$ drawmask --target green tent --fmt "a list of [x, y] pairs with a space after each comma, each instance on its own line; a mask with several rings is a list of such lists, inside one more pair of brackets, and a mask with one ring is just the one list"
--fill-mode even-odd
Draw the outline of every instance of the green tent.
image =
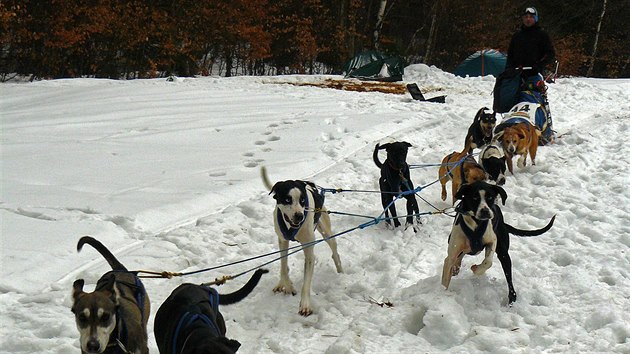
[[479, 51], [471, 55], [467, 58], [455, 69], [454, 74], [458, 76], [464, 77], [468, 76], [472, 77], [481, 76], [492, 75], [496, 77], [502, 72], [504, 71], [507, 59], [506, 55], [493, 49]]
[[398, 81], [402, 81], [402, 77], [405, 66], [401, 58], [395, 57], [389, 57], [382, 53], [373, 51], [367, 51], [359, 54], [347, 62], [344, 67], [345, 77], [357, 78], [363, 80], [390, 81], [388, 82]]

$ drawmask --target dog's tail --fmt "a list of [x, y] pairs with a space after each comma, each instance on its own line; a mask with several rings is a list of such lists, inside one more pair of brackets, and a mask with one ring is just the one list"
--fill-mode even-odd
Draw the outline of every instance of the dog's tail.
[[268, 269], [258, 269], [250, 279], [243, 287], [236, 291], [232, 293], [228, 294], [219, 294], [219, 305], [227, 305], [236, 303], [242, 300], [250, 294], [257, 285], [259, 281], [263, 274], [268, 273]]
[[536, 236], [540, 235], [546, 232], [552, 227], [555, 220], [556, 215], [554, 215], [548, 224], [544, 227], [540, 229], [534, 230], [522, 230], [514, 227], [506, 223], [505, 224], [507, 231], [512, 234], [519, 236], [523, 236], [527, 237]]
[[113, 270], [120, 271], [128, 271], [126, 267], [120, 263], [112, 253], [99, 241], [89, 236], [84, 236], [80, 238], [77, 244], [77, 252], [80, 252], [84, 244], [88, 244], [95, 248], [107, 261]]
[[268, 176], [267, 173], [266, 167], [262, 166], [261, 169], [261, 176], [263, 183], [270, 192], [273, 188], [273, 184], [270, 181]]
[[378, 168], [382, 168], [383, 164], [380, 161], [378, 157], [378, 151], [382, 149], [382, 147], [378, 146], [381, 144], [377, 143], [374, 149], [373, 154], [373, 160], [376, 165]]

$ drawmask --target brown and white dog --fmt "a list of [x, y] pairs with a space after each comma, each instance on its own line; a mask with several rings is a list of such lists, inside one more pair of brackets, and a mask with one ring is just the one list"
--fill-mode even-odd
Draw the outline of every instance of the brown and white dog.
[[473, 265], [471, 269], [475, 275], [483, 275], [492, 265], [495, 251], [502, 266], [508, 286], [508, 304], [514, 303], [517, 296], [512, 283], [512, 265], [509, 253], [509, 234], [521, 236], [537, 236], [543, 234], [551, 228], [555, 219], [555, 215], [545, 227], [535, 230], [520, 230], [504, 222], [502, 213], [496, 201], [497, 197], [501, 197], [503, 205], [508, 196], [503, 188], [483, 182], [476, 182], [463, 185], [457, 193], [456, 198], [461, 200], [456, 209], [457, 214], [449, 236], [447, 256], [444, 261], [442, 276], [442, 285], [448, 289], [452, 276], [457, 275], [460, 269], [462, 260], [466, 254], [475, 255], [485, 250], [485, 257], [480, 264]]
[[144, 354], [148, 353], [147, 340], [147, 323], [150, 312], [150, 302], [143, 285], [135, 274], [127, 270], [102, 243], [92, 237], [84, 236], [78, 241], [77, 250], [81, 250], [84, 244], [88, 244], [95, 248], [107, 261], [112, 268], [99, 279], [93, 292], [87, 293], [83, 291], [84, 279], [77, 279], [73, 285], [73, 301], [72, 312], [74, 313], [77, 327], [80, 333], [80, 343], [82, 353], [115, 353], [122, 352], [127, 353]]
[[535, 165], [535, 161], [539, 140], [541, 133], [534, 125], [527, 121], [523, 121], [506, 127], [496, 134], [495, 138], [500, 142], [505, 154], [507, 165], [509, 172], [513, 174], [513, 168], [512, 159], [515, 154], [520, 156], [517, 162], [517, 166], [521, 168], [525, 167], [528, 153], [530, 157], [533, 165]]
[[282, 256], [281, 260], [280, 279], [273, 291], [293, 295], [297, 294], [289, 277], [289, 271], [287, 258], [289, 241], [295, 241], [308, 245], [303, 250], [305, 259], [304, 270], [304, 278], [299, 309], [299, 313], [304, 316], [308, 316], [312, 314], [310, 298], [311, 286], [314, 269], [315, 257], [312, 243], [315, 239], [315, 229], [319, 232], [331, 248], [333, 260], [338, 274], [343, 272], [342, 265], [337, 250], [336, 238], [328, 238], [332, 235], [330, 218], [323, 205], [324, 197], [318, 193], [316, 185], [311, 182], [298, 180], [281, 181], [272, 185], [266, 173], [266, 168], [261, 167], [261, 175], [263, 182], [276, 201], [276, 206], [273, 213], [274, 226]]
[[467, 153], [469, 145], [469, 143], [462, 152], [454, 152], [444, 157], [439, 168], [439, 178], [441, 185], [441, 199], [444, 201], [447, 197], [446, 184], [449, 180], [452, 181], [452, 189], [453, 205], [456, 201], [456, 194], [461, 185], [468, 183], [472, 183], [476, 181], [485, 181], [487, 177], [483, 167], [479, 165], [473, 156]]

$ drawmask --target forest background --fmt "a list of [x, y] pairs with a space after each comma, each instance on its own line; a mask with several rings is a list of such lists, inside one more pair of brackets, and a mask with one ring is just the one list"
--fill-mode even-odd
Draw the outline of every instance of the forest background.
[[356, 54], [365, 50], [378, 50], [404, 59], [407, 64], [426, 63], [450, 72], [465, 58], [476, 51], [491, 48], [506, 52], [511, 36], [521, 27], [520, 15], [526, 6], [535, 6], [540, 14], [540, 24], [550, 35], [555, 46], [561, 75], [605, 77], [630, 77], [630, 24], [630, 7], [627, 0], [515, 1], [490, 0], [296, 0], [0, 0], [0, 80], [7, 81], [20, 74], [33, 79], [88, 77], [122, 79], [203, 75], [275, 75], [301, 73], [312, 74], [341, 74], [345, 63]]

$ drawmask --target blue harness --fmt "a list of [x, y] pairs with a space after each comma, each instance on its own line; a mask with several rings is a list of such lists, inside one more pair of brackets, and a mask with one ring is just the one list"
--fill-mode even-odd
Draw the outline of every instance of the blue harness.
[[[179, 336], [181, 331], [192, 325], [195, 321], [200, 320], [205, 323], [215, 336], [220, 337], [221, 335], [220, 330], [215, 321], [211, 319], [206, 315], [200, 312], [188, 311], [179, 320], [175, 330], [172, 342], [172, 353], [176, 353]], [[214, 312], [216, 315], [218, 313], [219, 301], [219, 293], [214, 289], [206, 286], [202, 287], [208, 292], [208, 301]]]
[[[296, 241], [295, 237], [299, 231], [303, 223], [307, 218], [309, 210], [309, 198], [305, 198], [305, 210], [303, 220], [297, 227], [288, 227], [282, 216], [282, 212], [278, 210], [276, 211], [277, 223], [284, 239], [288, 241]], [[315, 207], [317, 211], [323, 206], [325, 198], [322, 191], [322, 194], [316, 193], [312, 193], [313, 197], [315, 201]], [[314, 217], [314, 226], [316, 229], [321, 213], [316, 211]]]

